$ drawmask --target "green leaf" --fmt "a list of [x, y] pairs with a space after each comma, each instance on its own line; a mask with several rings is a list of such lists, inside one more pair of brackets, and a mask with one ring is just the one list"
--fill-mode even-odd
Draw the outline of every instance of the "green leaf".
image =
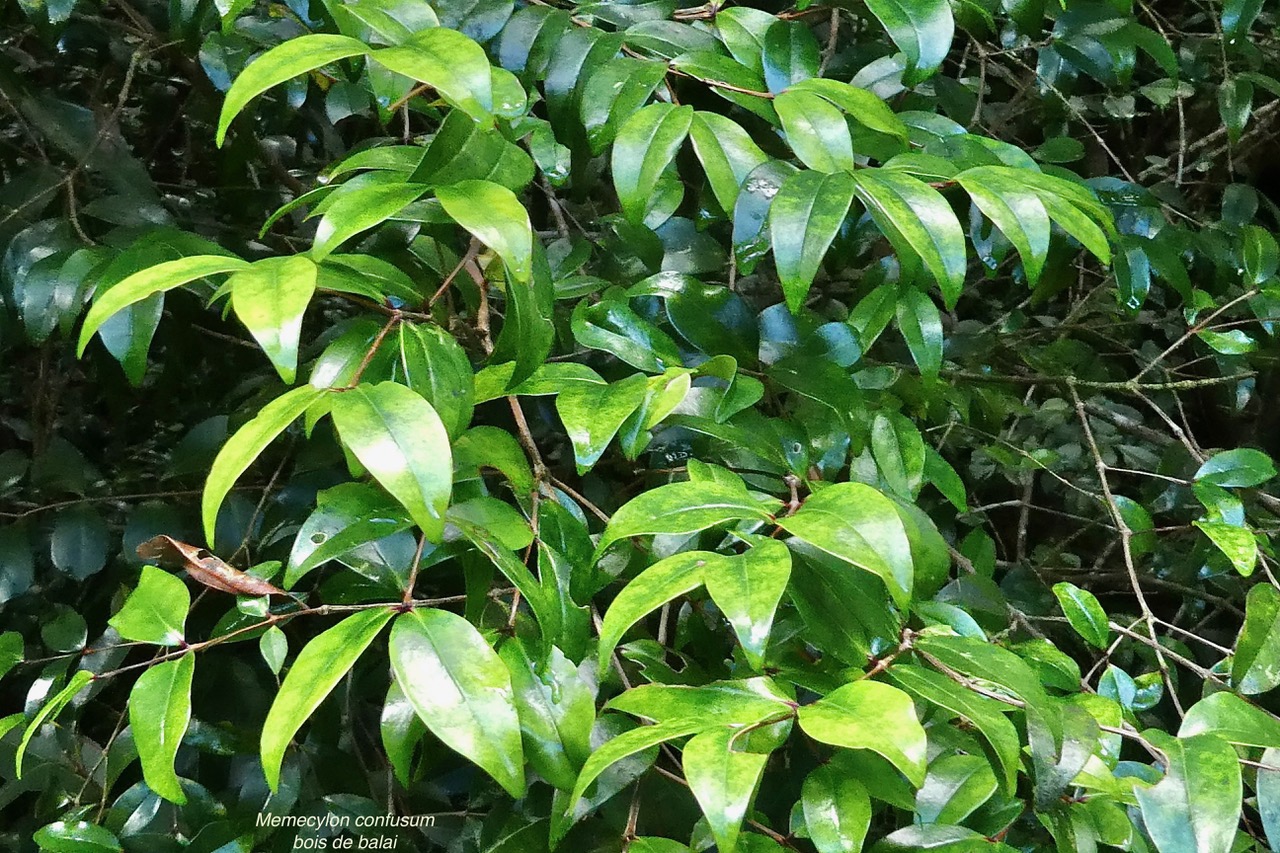
[[735, 60], [757, 74], [763, 73], [762, 55], [767, 31], [778, 18], [766, 11], [742, 6], [720, 8], [713, 21], [717, 34]]
[[393, 615], [393, 609], [380, 607], [355, 613], [312, 639], [302, 650], [288, 672], [264, 722], [261, 738], [262, 763], [268, 784], [273, 793], [279, 789], [281, 766], [286, 748], [298, 730], [350, 669]]
[[567, 791], [572, 789], [579, 770], [590, 753], [590, 732], [595, 719], [594, 692], [579, 674], [577, 668], [557, 649], [553, 649], [545, 668], [540, 669], [519, 641], [507, 641], [498, 653], [509, 670], [525, 754], [534, 770], [555, 787]]
[[668, 69], [665, 63], [619, 56], [590, 71], [581, 91], [580, 116], [593, 154], [600, 154], [615, 139], [619, 125], [641, 108], [666, 75]]
[[1221, 20], [1223, 34], [1232, 44], [1236, 39], [1247, 38], [1264, 5], [1264, 0], [1224, 0], [1222, 5]]
[[1005, 169], [993, 167], [977, 167], [960, 173], [954, 178], [968, 193], [979, 210], [992, 222], [1017, 250], [1022, 261], [1028, 284], [1033, 289], [1039, 281], [1049, 250], [1051, 231], [1049, 215], [1039, 195], [1027, 189]]
[[184, 641], [186, 616], [190, 608], [190, 594], [184, 582], [175, 575], [152, 566], [144, 566], [138, 585], [126, 599], [120, 610], [108, 622], [126, 640], [165, 646], [179, 645]]
[[199, 255], [166, 262], [149, 267], [127, 277], [99, 295], [86, 315], [77, 347], [77, 357], [82, 357], [88, 343], [108, 319], [124, 309], [155, 294], [167, 291], [201, 278], [222, 273], [234, 272], [248, 268], [250, 264], [237, 258], [218, 255]]
[[706, 726], [698, 721], [679, 720], [647, 726], [641, 726], [616, 736], [592, 753], [584, 765], [568, 800], [569, 810], [586, 793], [592, 782], [614, 763], [664, 742], [690, 734]]
[[678, 55], [671, 60], [671, 68], [702, 82], [720, 97], [757, 115], [773, 124], [777, 124], [777, 115], [765, 93], [766, 84], [759, 73], [720, 53], [704, 50], [697, 50]]
[[1242, 228], [1243, 240], [1242, 254], [1245, 268], [1245, 281], [1247, 285], [1260, 286], [1276, 275], [1277, 269], [1280, 269], [1280, 247], [1271, 233], [1257, 226], [1247, 225]]
[[913, 288], [908, 288], [899, 294], [896, 310], [898, 328], [921, 374], [927, 377], [936, 377], [941, 370], [944, 346], [944, 333], [940, 312], [933, 300], [927, 293]]
[[115, 834], [105, 828], [81, 820], [73, 822], [59, 821], [46, 825], [34, 833], [32, 840], [43, 850], [52, 853], [122, 853], [123, 849]]
[[1159, 850], [1182, 853], [1215, 853], [1231, 849], [1241, 811], [1242, 781], [1236, 753], [1226, 742], [1212, 735], [1174, 739], [1163, 735], [1154, 742], [1167, 757], [1165, 776], [1151, 788], [1139, 786], [1134, 790], [1146, 830]]
[[628, 853], [689, 853], [690, 848], [686, 845], [668, 838], [660, 837], [636, 837], [627, 846]]
[[151, 666], [138, 678], [129, 696], [129, 720], [147, 786], [158, 795], [180, 806], [188, 801], [174, 768], [176, 754], [191, 719], [191, 690], [195, 664], [194, 652], [188, 652], [179, 658]]
[[882, 23], [893, 41], [907, 58], [907, 69], [903, 76], [904, 83], [909, 86], [920, 82], [937, 72], [950, 49], [954, 33], [954, 20], [948, 0], [866, 0], [867, 7]]
[[429, 85], [448, 103], [464, 111], [479, 123], [489, 126], [493, 119], [492, 77], [488, 59], [480, 45], [460, 32], [444, 27], [437, 27], [421, 31], [399, 46], [382, 49], [369, 54], [371, 59], [391, 71]]
[[50, 556], [55, 567], [59, 570], [78, 580], [83, 580], [101, 570], [106, 565], [110, 540], [106, 523], [98, 512], [90, 505], [82, 504], [63, 509], [57, 514], [50, 540]]
[[424, 154], [416, 147], [410, 148], [418, 157], [407, 182], [437, 186], [478, 179], [493, 181], [515, 191], [527, 185], [534, 177], [533, 165], [528, 154], [461, 111], [449, 111]]
[[908, 175], [884, 169], [864, 169], [854, 174], [856, 194], [895, 249], [905, 269], [918, 268], [921, 261], [941, 289], [948, 309], [953, 309], [963, 287], [966, 270], [966, 253], [963, 229], [945, 198], [927, 184]]
[[800, 171], [788, 178], [774, 197], [768, 213], [769, 228], [777, 271], [789, 309], [794, 315], [802, 308], [822, 260], [849, 212], [855, 194], [855, 179], [844, 171], [826, 175], [811, 171]]
[[281, 629], [273, 625], [259, 637], [259, 652], [273, 675], [279, 675], [288, 653], [288, 639]]
[[393, 182], [365, 186], [345, 185], [327, 199], [329, 203], [323, 210], [323, 216], [316, 230], [310, 255], [317, 262], [324, 260], [348, 239], [387, 220], [424, 194], [428, 188], [425, 184], [404, 183], [398, 175]]
[[1218, 453], [1203, 463], [1194, 475], [1194, 480], [1206, 482], [1225, 488], [1259, 486], [1276, 476], [1277, 470], [1270, 456], [1258, 450], [1250, 448], [1240, 448]]
[[262, 348], [285, 383], [292, 384], [296, 377], [299, 342], [303, 317], [316, 288], [318, 269], [313, 261], [303, 256], [262, 259], [248, 269], [235, 273], [225, 284], [231, 291], [231, 305], [237, 316], [245, 325]]
[[805, 777], [801, 793], [801, 801], [806, 829], [810, 840], [820, 853], [860, 853], [869, 827], [871, 816], [871, 804], [867, 789], [859, 780], [838, 772], [831, 764], [818, 766]]
[[220, 114], [215, 143], [222, 147], [230, 123], [254, 97], [275, 86], [306, 73], [334, 62], [365, 53], [368, 49], [364, 42], [346, 36], [329, 34], [308, 34], [292, 38], [264, 53], [246, 67], [228, 91]]
[[820, 64], [819, 46], [806, 22], [775, 19], [764, 33], [762, 61], [762, 72], [770, 91], [776, 94], [803, 80], [818, 76]]
[[1267, 692], [1280, 685], [1280, 593], [1268, 584], [1257, 584], [1249, 590], [1246, 601], [1246, 617], [1235, 646], [1235, 652], [1232, 658], [1231, 680], [1234, 687], [1241, 693], [1253, 695]]
[[1218, 88], [1217, 94], [1219, 114], [1228, 132], [1228, 138], [1232, 144], [1238, 143], [1249, 121], [1253, 109], [1254, 86], [1248, 79], [1232, 76], [1222, 81]]
[[375, 385], [362, 385], [338, 395], [332, 402], [332, 416], [341, 440], [381, 485], [404, 506], [429, 541], [440, 542], [443, 535], [443, 519], [452, 489], [452, 461], [448, 433], [432, 406], [409, 388], [392, 381]]
[[1201, 520], [1196, 520], [1192, 523], [1202, 531], [1227, 559], [1240, 575], [1246, 577], [1250, 576], [1255, 569], [1258, 555], [1257, 539], [1251, 529], [1222, 522]]
[[643, 535], [690, 533], [735, 520], [771, 521], [772, 517], [759, 500], [753, 497], [741, 483], [734, 484], [687, 481], [660, 486], [646, 491], [626, 503], [613, 514], [596, 548], [597, 559], [612, 544], [622, 539]]
[[820, 96], [838, 107], [851, 118], [870, 130], [896, 138], [905, 143], [908, 139], [908, 129], [904, 122], [891, 110], [887, 104], [871, 91], [841, 81], [824, 78], [813, 78], [797, 82], [789, 88], [788, 92], [810, 92]]
[[314, 403], [321, 399], [326, 392], [308, 385], [291, 390], [265, 406], [257, 415], [238, 430], [221, 449], [210, 468], [202, 499], [202, 517], [206, 540], [212, 544], [219, 510], [225, 497], [241, 474], [255, 461], [263, 449]]
[[695, 114], [692, 107], [658, 103], [647, 106], [637, 111], [621, 125], [613, 146], [611, 166], [614, 183], [623, 212], [631, 222], [639, 223], [643, 221], [661, 175], [670, 163], [689, 132]]
[[651, 373], [660, 373], [670, 368], [682, 366], [682, 357], [678, 346], [667, 333], [633, 311], [619, 292], [609, 291], [605, 298], [592, 305], [583, 299], [575, 308], [571, 317], [571, 329], [578, 343], [585, 347], [605, 351], [638, 369]]
[[851, 171], [856, 168], [850, 132], [844, 114], [827, 100], [809, 92], [788, 90], [775, 97], [774, 103], [790, 146], [800, 161], [813, 170], [828, 173]]
[[[546, 254], [540, 243], [534, 242], [532, 258], [532, 274], [528, 282], [507, 283], [505, 309], [502, 328], [490, 358], [490, 363], [495, 365], [505, 360], [513, 363], [503, 391], [521, 392], [517, 389], [541, 370], [553, 367], [545, 361], [554, 343], [556, 332], [554, 313], [555, 290]], [[578, 365], [553, 365], [559, 367], [582, 367]]]
[[917, 787], [924, 783], [926, 771], [926, 735], [918, 720], [910, 697], [901, 690], [880, 682], [861, 680], [839, 687], [813, 704], [802, 706], [798, 713], [799, 724], [806, 734], [821, 742], [852, 749], [867, 749], [878, 753], [892, 763]]
[[1099, 649], [1105, 650], [1109, 646], [1111, 634], [1106, 613], [1097, 599], [1092, 593], [1068, 582], [1059, 582], [1053, 586], [1053, 592], [1073, 629], [1090, 644]]
[[900, 414], [878, 412], [871, 425], [871, 451], [881, 477], [892, 492], [907, 500], [914, 500], [923, 485], [925, 457], [925, 444], [919, 431], [911, 421]]
[[696, 735], [685, 744], [682, 753], [682, 766], [685, 778], [707, 821], [718, 851], [731, 853], [735, 850], [742, 822], [759, 782], [769, 755], [735, 751], [732, 744], [737, 731], [728, 727], [713, 729]]
[[599, 629], [598, 658], [601, 673], [607, 668], [612, 653], [626, 631], [647, 614], [668, 602], [701, 586], [706, 572], [717, 571], [728, 558], [711, 552], [691, 551], [672, 555], [653, 564], [627, 583], [611, 603]]
[[508, 669], [477, 630], [462, 617], [439, 609], [418, 609], [398, 617], [390, 641], [390, 663], [403, 692], [427, 727], [441, 741], [486, 771], [513, 797], [520, 799], [525, 793], [524, 755], [521, 743], [521, 728]]
[[916, 817], [924, 824], [959, 824], [996, 793], [997, 783], [990, 765], [984, 757], [958, 754], [940, 756], [930, 764], [925, 781], [918, 792], [916, 800]]
[[27, 749], [32, 739], [46, 722], [52, 722], [66, 705], [94, 679], [94, 674], [86, 669], [78, 669], [60, 691], [47, 701], [32, 718], [26, 729], [15, 753], [15, 774], [19, 781], [22, 777], [23, 760]]
[[984, 697], [956, 683], [943, 674], [909, 664], [896, 664], [887, 671], [887, 675], [902, 688], [918, 698], [965, 719], [974, 727], [986, 742], [995, 761], [1002, 769], [1001, 778], [1006, 795], [1012, 795], [1020, 766], [1021, 745], [1017, 730], [1004, 714], [1005, 706], [995, 700]]
[[1002, 167], [1008, 176], [1037, 194], [1052, 221], [1077, 240], [1104, 264], [1111, 263], [1111, 253], [1108, 238], [1116, 235], [1110, 212], [1085, 187], [1064, 179], [1023, 169], [1014, 170]]
[[527, 212], [511, 190], [492, 182], [473, 180], [437, 187], [436, 194], [448, 215], [502, 258], [516, 284], [528, 284], [532, 275], [532, 230]]
[[426, 728], [400, 687], [399, 682], [393, 677], [390, 684], [380, 717], [380, 734], [383, 747], [397, 780], [407, 787], [413, 783], [412, 763], [416, 746], [426, 733]]
[[689, 133], [695, 152], [703, 167], [713, 192], [722, 209], [730, 212], [734, 210], [740, 188], [752, 170], [768, 160], [768, 156], [757, 146], [750, 136], [738, 123], [714, 113], [699, 111], [694, 114]]
[[1209, 695], [1189, 708], [1178, 731], [1178, 737], [1183, 739], [1203, 734], [1215, 735], [1231, 743], [1257, 747], [1280, 748], [1280, 719], [1234, 694], [1226, 691]]
[[752, 668], [759, 671], [763, 664], [764, 653], [769, 637], [777, 607], [787, 586], [791, 572], [791, 555], [785, 545], [775, 540], [761, 537], [752, 539], [752, 547], [745, 553], [731, 557], [705, 576], [707, 591], [733, 629]]
[[303, 576], [327, 561], [346, 558], [346, 563], [373, 580], [403, 584], [407, 578], [389, 576], [389, 572], [368, 571], [361, 568], [363, 561], [359, 558], [364, 551], [378, 552], [379, 542], [411, 527], [412, 522], [397, 503], [376, 486], [368, 483], [345, 483], [317, 493], [317, 506], [297, 532], [286, 567], [283, 587], [291, 590]]
[[402, 322], [399, 326], [399, 367], [403, 371], [404, 383], [423, 397], [435, 410], [451, 439], [455, 439], [463, 433], [470, 424], [474, 407], [474, 384], [472, 367], [465, 352], [453, 336], [439, 326]]
[[7, 673], [24, 660], [24, 643], [22, 635], [15, 631], [0, 633], [0, 678], [4, 677]]
[[793, 713], [793, 699], [782, 692], [775, 682], [765, 676], [745, 680], [720, 681], [698, 686], [647, 684], [634, 687], [611, 699], [606, 705], [607, 709], [620, 711], [659, 723], [700, 721], [707, 728], [715, 726], [749, 726], [773, 718], [788, 716]]
[[883, 580], [899, 607], [906, 609], [910, 603], [914, 571], [905, 527], [892, 501], [872, 487], [858, 483], [842, 483], [829, 486], [809, 497], [799, 511], [792, 516], [778, 519], [777, 523], [792, 534], [839, 559], [877, 575]]
[[626, 419], [641, 406], [646, 396], [648, 380], [641, 373], [607, 385], [585, 383], [572, 385], [561, 391], [556, 400], [556, 409], [571, 440], [578, 473], [585, 473], [597, 462]]

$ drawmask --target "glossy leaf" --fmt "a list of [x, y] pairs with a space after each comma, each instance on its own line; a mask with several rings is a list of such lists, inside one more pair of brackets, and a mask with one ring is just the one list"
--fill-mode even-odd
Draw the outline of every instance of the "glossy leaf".
[[300, 727], [348, 672], [394, 614], [390, 608], [375, 608], [353, 614], [314, 638], [304, 647], [290, 668], [268, 713], [262, 729], [261, 742], [262, 763], [268, 784], [274, 793], [279, 787], [281, 767], [286, 749]]
[[721, 207], [726, 211], [734, 211], [740, 188], [752, 170], [769, 159], [738, 123], [714, 113], [699, 111], [694, 113], [689, 130], [690, 140], [707, 176], [708, 181]]
[[682, 765], [685, 778], [707, 821], [718, 850], [730, 853], [736, 849], [740, 829], [768, 759], [767, 755], [738, 751], [734, 748], [735, 730], [728, 728], [716, 728], [696, 735], [685, 744], [682, 753]]
[[861, 170], [854, 175], [857, 196], [898, 253], [899, 261], [908, 269], [922, 264], [941, 289], [948, 308], [953, 308], [963, 286], [966, 269], [966, 251], [963, 231], [953, 211], [942, 195], [923, 182], [906, 175], [881, 169]]
[[1195, 480], [1210, 483], [1225, 488], [1258, 486], [1276, 476], [1276, 469], [1271, 457], [1260, 451], [1250, 448], [1241, 448], [1218, 453], [1203, 463], [1194, 475]]
[[1137, 788], [1135, 792], [1146, 829], [1159, 850], [1195, 853], [1208, 853], [1230, 849], [1239, 819], [1242, 788], [1240, 769], [1234, 750], [1224, 741], [1211, 734], [1187, 738], [1161, 738], [1157, 743], [1169, 760], [1164, 777], [1151, 788]]
[[332, 415], [341, 440], [386, 490], [402, 504], [429, 540], [439, 542], [443, 534], [443, 518], [452, 489], [452, 464], [448, 434], [435, 411], [422, 397], [403, 385], [388, 382], [375, 385], [361, 385], [336, 397], [332, 403]]
[[545, 670], [539, 671], [538, 663], [530, 658], [523, 645], [517, 642], [506, 642], [498, 653], [509, 670], [525, 753], [532, 767], [546, 780], [561, 790], [571, 790], [580, 768], [590, 753], [590, 732], [595, 719], [594, 694], [577, 669], [558, 649], [554, 649]]
[[155, 294], [167, 291], [204, 277], [247, 269], [249, 264], [237, 258], [220, 255], [199, 255], [166, 262], [141, 270], [114, 285], [99, 296], [85, 317], [77, 348], [77, 357], [82, 356], [90, 340], [108, 320], [122, 310]]
[[903, 81], [909, 85], [925, 80], [938, 70], [950, 49], [955, 26], [950, 5], [944, 0], [868, 0], [867, 7], [882, 23], [894, 42], [907, 58], [907, 69]]
[[176, 576], [152, 566], [144, 566], [137, 586], [128, 597], [120, 610], [110, 619], [110, 624], [126, 640], [167, 646], [179, 645], [184, 642], [185, 623], [191, 600], [186, 585]]
[[872, 487], [856, 483], [843, 483], [830, 486], [810, 497], [795, 515], [778, 519], [777, 523], [789, 532], [833, 556], [879, 576], [885, 583], [896, 602], [904, 609], [910, 602], [914, 571], [910, 553], [910, 546], [903, 523], [892, 502]]
[[369, 55], [372, 60], [389, 70], [426, 84], [435, 89], [444, 100], [465, 112], [478, 122], [490, 124], [494, 107], [490, 66], [482, 48], [470, 38], [452, 29], [437, 27], [418, 32], [401, 45], [380, 50]]
[[122, 853], [123, 849], [116, 835], [106, 828], [79, 819], [73, 822], [57, 821], [45, 826], [35, 832], [32, 839], [41, 849], [53, 853]]
[[1268, 584], [1258, 584], [1250, 589], [1246, 601], [1246, 617], [1235, 646], [1235, 653], [1232, 658], [1231, 678], [1234, 686], [1242, 693], [1251, 695], [1267, 692], [1280, 685], [1280, 594]]
[[706, 572], [705, 581], [708, 593], [732, 626], [750, 665], [757, 670], [761, 668], [776, 610], [790, 579], [791, 567], [790, 551], [781, 543], [771, 539], [761, 538], [754, 541], [750, 550], [718, 564], [716, 572]]
[[238, 430], [220, 450], [209, 471], [202, 498], [202, 517], [206, 539], [212, 544], [218, 513], [224, 499], [238, 478], [254, 462], [264, 449], [294, 421], [326, 393], [308, 385], [290, 391], [266, 405], [257, 415]]
[[916, 786], [923, 784], [926, 770], [926, 735], [918, 720], [910, 696], [898, 689], [876, 681], [864, 680], [843, 685], [812, 704], [800, 707], [798, 717], [800, 726], [808, 735], [821, 742], [852, 749], [867, 749], [878, 753], [891, 762]]
[[855, 179], [843, 172], [825, 175], [810, 171], [801, 171], [787, 179], [775, 196], [769, 209], [768, 220], [775, 261], [788, 307], [797, 314], [803, 306], [823, 258], [849, 212], [855, 193]]
[[689, 107], [678, 107], [668, 104], [652, 104], [637, 111], [622, 124], [613, 145], [612, 158], [612, 173], [620, 204], [625, 215], [634, 222], [642, 222], [663, 171], [673, 159], [689, 132], [695, 112]]
[[303, 255], [284, 258], [269, 258], [258, 262], [248, 269], [236, 273], [226, 282], [231, 291], [231, 304], [237, 316], [246, 326], [262, 348], [285, 383], [292, 384], [296, 377], [299, 346], [303, 316], [315, 291], [318, 271], [316, 265]]
[[629, 582], [611, 603], [600, 627], [598, 654], [601, 672], [608, 666], [610, 656], [626, 631], [644, 616], [668, 602], [701, 586], [706, 572], [717, 571], [728, 558], [711, 552], [693, 551], [674, 555], [661, 560], [647, 568]]
[[195, 654], [188, 652], [179, 658], [154, 665], [139, 676], [129, 696], [129, 713], [130, 725], [148, 787], [164, 798], [180, 805], [186, 803], [187, 797], [174, 770], [176, 753], [187, 730], [191, 716], [191, 689], [195, 666]]
[[461, 617], [443, 610], [418, 609], [398, 617], [390, 638], [390, 663], [403, 692], [426, 726], [436, 737], [490, 774], [512, 797], [523, 797], [525, 786], [520, 724], [508, 669], [473, 626]]
[[75, 672], [64, 687], [42, 705], [28, 724], [16, 751], [14, 760], [15, 774], [18, 779], [22, 778], [24, 758], [28, 747], [36, 734], [45, 723], [54, 721], [59, 714], [94, 678], [93, 673], [85, 669], [80, 669]]
[[1071, 625], [1081, 637], [1098, 649], [1106, 649], [1110, 642], [1110, 630], [1107, 616], [1095, 595], [1068, 582], [1061, 582], [1054, 585], [1053, 591], [1063, 611]]
[[527, 213], [515, 195], [506, 187], [486, 181], [463, 181], [436, 188], [436, 195], [444, 207], [446, 213], [502, 258], [517, 284], [527, 284], [532, 276], [532, 232]]
[[865, 786], [861, 781], [839, 773], [829, 764], [810, 771], [802, 786], [801, 799], [806, 829], [811, 840], [820, 853], [860, 853], [871, 821], [871, 803]]
[[215, 142], [221, 147], [231, 122], [251, 100], [271, 88], [313, 70], [343, 59], [364, 54], [368, 49], [364, 43], [346, 36], [327, 34], [308, 34], [287, 41], [266, 52], [249, 65], [236, 79], [227, 94], [220, 114]]
[[569, 798], [570, 807], [580, 799], [599, 776], [612, 765], [623, 759], [661, 743], [691, 734], [701, 727], [699, 723], [685, 720], [638, 727], [618, 735], [593, 752], [584, 765]]
[[399, 364], [406, 385], [421, 395], [435, 410], [451, 439], [457, 439], [470, 425], [474, 406], [473, 372], [466, 353], [452, 336], [438, 326], [401, 323], [399, 327]]
[[601, 554], [613, 543], [622, 539], [643, 535], [688, 533], [738, 519], [769, 521], [773, 516], [740, 484], [698, 483], [690, 481], [670, 484], [651, 489], [629, 501], [615, 512], [600, 539], [596, 551]]
[[829, 173], [852, 170], [856, 167], [849, 128], [843, 113], [828, 101], [810, 92], [788, 90], [776, 96], [774, 103], [790, 146], [802, 163], [815, 171]]

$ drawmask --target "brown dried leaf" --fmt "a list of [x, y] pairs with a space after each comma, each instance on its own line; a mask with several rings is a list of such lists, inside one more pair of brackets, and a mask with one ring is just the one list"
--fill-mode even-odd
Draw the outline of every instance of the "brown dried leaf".
[[209, 588], [237, 595], [253, 596], [274, 595], [289, 595], [285, 591], [263, 580], [238, 570], [206, 550], [177, 540], [167, 535], [159, 535], [139, 545], [136, 550], [141, 558], [154, 561], [159, 565], [175, 569], [185, 569], [191, 578]]

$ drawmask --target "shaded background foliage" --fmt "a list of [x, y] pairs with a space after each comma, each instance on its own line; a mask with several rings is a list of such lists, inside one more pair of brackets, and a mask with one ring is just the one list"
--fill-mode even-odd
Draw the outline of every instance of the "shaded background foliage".
[[[292, 654], [335, 620], [281, 619], [284, 639], [201, 648], [190, 725], [177, 759], [185, 805], [144, 782], [125, 707], [141, 666], [93, 683], [50, 726], [32, 725], [22, 778], [10, 772], [25, 729], [77, 670], [108, 672], [148, 660], [107, 623], [140, 583], [135, 546], [158, 532], [199, 542], [204, 478], [228, 437], [285, 390], [243, 322], [207, 305], [219, 282], [125, 308], [78, 360], [72, 343], [90, 302], [138, 271], [188, 255], [292, 256], [325, 239], [303, 214], [341, 185], [351, 201], [324, 231], [372, 204], [358, 192], [413, 181], [486, 178], [520, 193], [535, 241], [527, 305], [507, 253], [434, 200], [410, 202], [365, 221], [346, 249], [394, 265], [373, 269], [389, 289], [351, 299], [331, 289], [314, 300], [302, 324], [300, 363], [317, 388], [347, 383], [388, 316], [444, 331], [462, 347], [422, 343], [432, 378], [425, 386], [386, 357], [366, 358], [359, 375], [414, 384], [441, 413], [450, 412], [455, 505], [496, 495], [511, 512], [452, 518], [446, 543], [427, 551], [416, 590], [535, 659], [550, 636], [570, 661], [551, 680], [572, 693], [594, 685], [595, 633], [604, 633], [625, 582], [662, 558], [741, 551], [790, 566], [764, 658], [752, 658], [725, 623], [729, 592], [654, 592], [658, 614], [618, 639], [625, 681], [604, 673], [591, 715], [606, 700], [644, 685], [772, 677], [781, 708], [865, 684], [896, 684], [917, 702], [862, 686], [854, 715], [889, 715], [884, 731], [929, 732], [928, 778], [911, 780], [917, 761], [852, 747], [811, 713], [799, 732], [728, 754], [772, 753], [739, 845], [858, 850], [856, 829], [823, 834], [822, 805], [885, 849], [1262, 850], [1276, 827], [1274, 9], [1264, 3], [960, 2], [675, 8], [673, 4], [8, 2], [0, 12], [0, 616], [28, 659], [0, 682], [7, 718], [0, 799], [6, 845], [28, 849], [289, 849], [294, 834], [253, 826], [264, 803], [279, 812], [441, 814], [420, 847], [546, 849], [548, 835], [617, 850], [634, 837], [661, 836], [700, 848], [733, 842], [680, 784], [694, 743], [634, 754], [610, 768], [608, 782], [572, 830], [562, 813], [588, 749], [575, 737], [567, 777], [551, 758], [529, 759], [542, 782], [515, 800], [421, 728], [396, 729], [382, 639], [311, 717], [270, 802], [257, 738]], [[327, 425], [274, 442], [221, 504], [211, 550], [285, 584], [311, 605], [397, 601], [416, 543], [404, 530], [299, 579], [297, 544], [320, 498], [338, 514], [378, 506], [375, 490], [326, 491], [351, 480], [344, 443]], [[476, 134], [456, 94], [442, 100], [379, 71], [375, 60], [312, 65], [254, 100], [217, 146], [228, 88], [263, 51], [311, 33], [345, 33], [377, 46], [436, 20], [520, 78], [531, 105], [503, 110], [496, 131]], [[835, 483], [865, 483], [919, 511], [909, 562], [915, 586], [893, 594], [864, 555], [825, 545], [803, 507]], [[526, 559], [538, 523], [538, 569], [572, 565], [554, 632], [541, 614], [513, 608], [506, 580], [493, 581], [493, 553]], [[616, 512], [631, 500], [688, 518], [690, 491], [659, 490], [694, 477], [702, 490], [740, 488], [739, 473], [759, 499], [692, 527], [635, 521], [628, 531]], [[1022, 747], [1016, 786], [996, 783], [1005, 761], [986, 761], [1001, 711], [965, 712], [930, 678], [1013, 703]], [[945, 196], [972, 251], [939, 237], [948, 228], [931, 195], [877, 218], [862, 215], [889, 161]], [[836, 198], [829, 226], [774, 210], [772, 238], [750, 227], [797, 165]], [[646, 103], [693, 106], [690, 141], [645, 177], [631, 172], [661, 146], [628, 120]], [[262, 603], [200, 596], [185, 623], [193, 643], [265, 618]], [[1032, 169], [1066, 182], [1043, 184], [1053, 241], [1033, 252]], [[863, 491], [827, 492], [839, 518], [859, 520], [877, 503]], [[673, 699], [617, 700], [616, 708], [651, 720]], [[618, 424], [644, 403], [650, 423], [591, 434], [620, 405]], [[602, 713], [592, 746], [630, 727], [621, 713]], [[596, 564], [585, 531], [623, 541]], [[859, 90], [828, 96], [802, 81], [823, 76]], [[810, 235], [818, 249], [788, 252], [782, 240]], [[646, 116], [685, 121], [687, 111], [648, 106]], [[1013, 651], [980, 653], [948, 632]], [[719, 139], [730, 167], [715, 171], [710, 141]], [[786, 557], [751, 535], [787, 540]]]

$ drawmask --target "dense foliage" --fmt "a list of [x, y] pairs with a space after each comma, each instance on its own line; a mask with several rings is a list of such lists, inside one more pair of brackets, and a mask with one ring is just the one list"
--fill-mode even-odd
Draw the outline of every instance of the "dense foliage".
[[680, 6], [673, 0], [213, 0], [20, 0], [0, 6], [0, 678], [0, 846], [22, 851], [220, 851], [386, 848], [498, 853], [740, 851], [1261, 851], [1280, 841], [1280, 500], [1272, 454], [1280, 452], [1275, 117], [1280, 87], [1274, 4], [1092, 0], [873, 0]]

